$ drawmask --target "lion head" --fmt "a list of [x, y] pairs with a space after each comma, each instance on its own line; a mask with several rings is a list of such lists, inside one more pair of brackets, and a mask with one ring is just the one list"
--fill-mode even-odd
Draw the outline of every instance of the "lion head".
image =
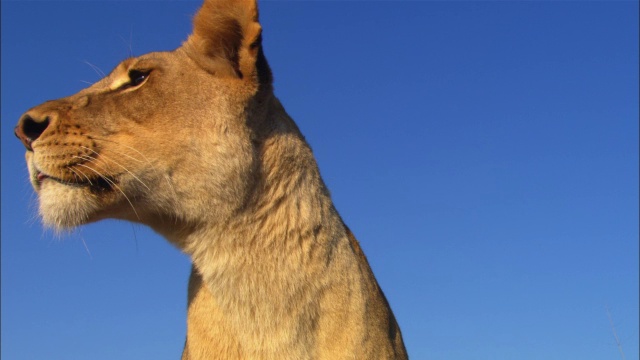
[[255, 188], [261, 166], [258, 162], [259, 148], [268, 125], [264, 120], [276, 101], [272, 94], [270, 70], [261, 49], [261, 31], [254, 1], [239, 2], [209, 1], [194, 18], [194, 31], [180, 48], [169, 52], [156, 52], [124, 60], [105, 78], [72, 96], [46, 102], [27, 111], [19, 121], [14, 133], [24, 143], [31, 182], [39, 197], [40, 213], [45, 224], [62, 230], [106, 218], [117, 218], [143, 223], [161, 228], [163, 223], [194, 224], [203, 218], [224, 219], [245, 206]]

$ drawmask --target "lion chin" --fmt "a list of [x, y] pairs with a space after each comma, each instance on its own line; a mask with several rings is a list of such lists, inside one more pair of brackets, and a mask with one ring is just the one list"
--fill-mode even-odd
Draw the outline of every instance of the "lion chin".
[[44, 226], [50, 227], [59, 232], [68, 231], [79, 226], [110, 218], [140, 222], [140, 216], [127, 196], [122, 189], [124, 186], [116, 184], [111, 180], [107, 182], [95, 180], [91, 183], [66, 183], [57, 179], [42, 177], [39, 180], [37, 176], [31, 181], [38, 195], [39, 203], [39, 213]]
[[51, 227], [57, 231], [61, 231], [70, 230], [74, 228], [97, 220], [94, 215], [100, 210], [100, 205], [96, 199], [88, 194], [88, 189], [84, 187], [76, 187], [60, 184], [52, 180], [45, 180], [39, 187], [38, 193], [39, 199], [39, 213], [44, 224]]

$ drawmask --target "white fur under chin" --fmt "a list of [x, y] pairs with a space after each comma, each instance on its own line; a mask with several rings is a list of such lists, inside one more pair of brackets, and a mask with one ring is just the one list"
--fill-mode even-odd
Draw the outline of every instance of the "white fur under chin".
[[89, 221], [89, 216], [98, 209], [98, 204], [95, 198], [89, 194], [87, 188], [74, 187], [61, 184], [49, 180], [44, 182], [38, 192], [39, 198], [39, 212], [45, 225], [53, 228], [56, 230], [69, 230], [80, 225], [85, 224]]

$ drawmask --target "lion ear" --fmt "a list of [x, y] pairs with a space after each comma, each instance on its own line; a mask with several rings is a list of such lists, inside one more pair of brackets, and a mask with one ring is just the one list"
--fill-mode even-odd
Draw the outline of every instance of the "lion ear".
[[271, 82], [271, 75], [261, 48], [261, 26], [258, 20], [258, 11], [256, 0], [205, 0], [203, 5], [193, 19], [193, 32], [185, 43], [185, 48], [196, 57], [205, 62], [207, 67], [218, 73], [226, 73], [239, 77], [259, 81], [260, 83]]

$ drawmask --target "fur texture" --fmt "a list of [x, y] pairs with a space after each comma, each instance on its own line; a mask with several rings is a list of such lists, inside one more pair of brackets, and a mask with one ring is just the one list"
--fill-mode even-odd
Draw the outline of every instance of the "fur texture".
[[69, 228], [106, 218], [119, 218], [148, 225], [193, 258], [193, 266], [189, 285], [188, 332], [182, 360], [211, 359], [407, 359], [400, 331], [390, 308], [358, 244], [337, 213], [319, 173], [312, 151], [272, 91], [271, 74], [261, 47], [261, 31], [255, 1], [207, 0], [194, 19], [194, 32], [181, 47], [171, 52], [152, 53], [123, 61], [104, 79], [73, 96], [44, 103], [28, 111], [21, 119], [15, 131], [27, 149], [27, 161], [33, 185], [39, 196], [40, 212], [45, 224], [59, 229]]

